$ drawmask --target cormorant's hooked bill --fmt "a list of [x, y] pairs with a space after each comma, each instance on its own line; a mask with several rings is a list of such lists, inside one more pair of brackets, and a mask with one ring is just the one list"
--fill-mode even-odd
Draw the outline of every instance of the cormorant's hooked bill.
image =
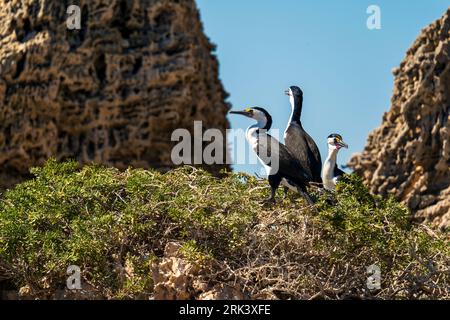
[[228, 113], [233, 114], [243, 115], [248, 117], [252, 117], [253, 111], [252, 109], [248, 108], [247, 109], [240, 111], [231, 111]]
[[238, 114], [248, 116], [253, 116], [255, 113], [255, 111], [261, 113], [267, 118], [271, 117], [269, 113], [264, 108], [258, 107], [253, 107], [251, 108], [247, 108], [241, 111], [231, 111], [228, 113], [233, 114]]
[[230, 111], [230, 114], [236, 114], [241, 115], [257, 120], [259, 125], [260, 129], [270, 130], [272, 123], [272, 118], [268, 111], [263, 108], [259, 107], [254, 107], [250, 108], [247, 108], [241, 111]]
[[331, 134], [327, 137], [328, 141], [328, 143], [331, 147], [332, 146], [336, 147], [336, 149], [347, 148], [348, 150], [348, 144], [344, 142], [341, 135], [337, 134]]

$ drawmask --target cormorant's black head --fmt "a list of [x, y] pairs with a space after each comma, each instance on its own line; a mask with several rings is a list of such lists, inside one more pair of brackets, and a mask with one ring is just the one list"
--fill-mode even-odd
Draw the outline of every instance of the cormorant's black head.
[[299, 87], [295, 86], [290, 86], [288, 90], [285, 91], [286, 95], [291, 96], [295, 98], [301, 98], [303, 97], [303, 93], [301, 89]]
[[336, 149], [338, 150], [342, 148], [348, 148], [348, 146], [343, 140], [341, 135], [334, 133], [332, 134], [330, 134], [327, 138], [327, 142], [329, 146], [329, 148]]
[[338, 134], [334, 133], [330, 134], [327, 138], [328, 139], [335, 138], [341, 140], [342, 140], [342, 136]]
[[245, 110], [241, 111], [230, 111], [231, 114], [239, 114], [257, 120], [259, 124], [260, 122], [261, 128], [262, 129], [268, 130], [271, 128], [272, 122], [272, 118], [268, 111], [263, 108], [259, 107], [253, 107], [251, 108], [246, 108]]

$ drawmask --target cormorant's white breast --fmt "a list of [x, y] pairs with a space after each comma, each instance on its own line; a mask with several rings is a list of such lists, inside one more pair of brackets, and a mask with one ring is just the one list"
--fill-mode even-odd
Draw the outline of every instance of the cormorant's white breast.
[[322, 170], [322, 178], [323, 184], [325, 189], [330, 190], [335, 190], [336, 185], [338, 181], [345, 173], [337, 167], [337, 157], [338, 153], [341, 148], [348, 148], [348, 146], [343, 140], [341, 135], [337, 134], [332, 134], [327, 137], [328, 150], [328, 154], [326, 159], [324, 162]]

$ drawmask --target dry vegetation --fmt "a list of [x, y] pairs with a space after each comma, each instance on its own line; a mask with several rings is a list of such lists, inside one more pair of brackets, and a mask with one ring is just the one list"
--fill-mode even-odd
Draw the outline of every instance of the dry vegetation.
[[[241, 292], [243, 297], [255, 299], [343, 299], [347, 298], [412, 299], [450, 299], [450, 249], [448, 232], [434, 231], [424, 225], [413, 225], [405, 208], [391, 199], [383, 199], [370, 195], [357, 176], [352, 175], [342, 182], [335, 194], [313, 194], [317, 201], [316, 208], [307, 208], [300, 197], [290, 193], [286, 198], [280, 190], [277, 204], [267, 208], [259, 202], [268, 195], [267, 183], [247, 175], [225, 173], [221, 180], [199, 169], [185, 167], [163, 174], [154, 171], [131, 169], [124, 172], [99, 166], [86, 166], [80, 169], [75, 162], [58, 163], [50, 161], [42, 168], [33, 169], [34, 179], [21, 184], [4, 194], [0, 204], [0, 281], [33, 297], [52, 297], [53, 292], [65, 284], [67, 266], [74, 264], [81, 267], [84, 282], [104, 298], [145, 299], [153, 297], [155, 285], [151, 267], [163, 258], [166, 244], [173, 242], [181, 244], [183, 259], [201, 268], [201, 280], [209, 286], [224, 284]], [[367, 277], [366, 268], [374, 263], [382, 269], [381, 290], [369, 290], [366, 285]], [[197, 298], [203, 293], [186, 285], [188, 298]]]

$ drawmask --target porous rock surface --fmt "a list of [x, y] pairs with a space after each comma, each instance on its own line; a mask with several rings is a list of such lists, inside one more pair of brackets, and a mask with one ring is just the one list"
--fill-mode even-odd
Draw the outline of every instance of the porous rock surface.
[[349, 166], [362, 176], [373, 192], [384, 196], [391, 194], [406, 204], [417, 219], [432, 222], [436, 227], [445, 228], [450, 227], [450, 90], [450, 8], [442, 18], [425, 28], [409, 50], [399, 68], [394, 70], [395, 80], [391, 108], [383, 117], [382, 125], [371, 133], [363, 152], [354, 156], [350, 161]]
[[180, 243], [170, 242], [165, 245], [164, 257], [160, 258], [153, 262], [152, 267], [152, 275], [154, 286], [154, 290], [153, 299], [158, 300], [240, 300], [248, 298], [242, 291], [239, 285], [234, 283], [214, 283], [211, 281], [212, 267], [207, 265], [201, 265], [185, 258], [182, 252]]
[[[225, 117], [230, 106], [225, 102], [227, 96], [218, 77], [218, 62], [213, 52], [215, 48], [204, 35], [197, 8], [194, 0], [86, 0], [72, 1], [50, 0], [0, 0], [0, 181], [4, 184], [12, 184], [16, 178], [26, 174], [31, 166], [40, 165], [51, 156], [60, 160], [71, 158], [83, 163], [94, 162], [124, 168], [129, 166], [164, 169], [172, 168], [171, 149], [175, 143], [170, 141], [173, 129], [184, 128], [193, 131], [193, 120], [202, 120], [204, 129], [216, 128], [224, 132], [229, 125]], [[79, 6], [81, 15], [81, 30], [71, 30], [67, 27], [68, 7], [74, 4]]]

